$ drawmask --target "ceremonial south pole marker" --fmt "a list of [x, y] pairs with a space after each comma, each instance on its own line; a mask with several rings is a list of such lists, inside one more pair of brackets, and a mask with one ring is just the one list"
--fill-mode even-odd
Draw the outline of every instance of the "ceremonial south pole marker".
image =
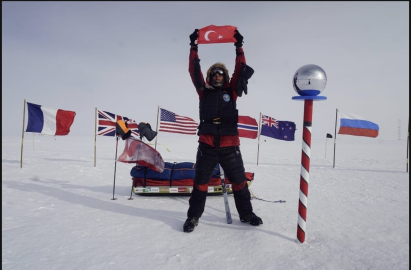
[[301, 67], [296, 71], [293, 77], [293, 84], [294, 90], [300, 95], [292, 97], [293, 100], [299, 100], [304, 101], [304, 116], [303, 131], [301, 168], [300, 179], [299, 203], [298, 210], [297, 240], [301, 243], [305, 242], [307, 211], [307, 203], [309, 179], [310, 156], [311, 142], [312, 117], [313, 101], [327, 100], [326, 96], [318, 96], [325, 88], [327, 81], [327, 76], [323, 69], [316, 65], [310, 64]]

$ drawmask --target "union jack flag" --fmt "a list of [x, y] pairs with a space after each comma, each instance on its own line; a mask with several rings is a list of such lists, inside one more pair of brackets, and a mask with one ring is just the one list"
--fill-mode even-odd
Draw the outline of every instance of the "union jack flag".
[[268, 127], [272, 127], [273, 126], [277, 128], [277, 129], [279, 128], [278, 123], [274, 118], [264, 115], [262, 115], [262, 125], [268, 125]]
[[116, 134], [116, 122], [119, 120], [123, 120], [127, 125], [128, 129], [132, 130], [131, 131], [131, 136], [136, 137], [134, 138], [139, 138], [139, 134], [138, 125], [135, 120], [130, 119], [126, 117], [123, 117], [119, 115], [116, 115], [112, 113], [98, 110], [98, 131], [97, 135], [106, 136], [115, 136]]

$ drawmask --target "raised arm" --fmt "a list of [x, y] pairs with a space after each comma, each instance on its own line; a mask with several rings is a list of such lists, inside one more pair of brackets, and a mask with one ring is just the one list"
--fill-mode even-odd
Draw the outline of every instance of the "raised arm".
[[198, 36], [198, 29], [194, 29], [196, 30], [189, 36], [190, 38], [190, 46], [191, 44], [189, 59], [189, 70], [190, 76], [194, 85], [199, 96], [199, 98], [201, 98], [203, 94], [205, 84], [203, 75], [201, 71], [200, 62], [200, 60], [198, 56], [198, 45], [194, 42], [197, 40]]
[[236, 29], [234, 37], [236, 37], [237, 42], [233, 44], [236, 46], [236, 58], [235, 69], [231, 79], [230, 84], [234, 98], [241, 97], [243, 92], [247, 95], [247, 89], [248, 79], [250, 79], [254, 72], [254, 71], [251, 67], [247, 65], [242, 46], [243, 42], [243, 36]]
[[230, 83], [231, 88], [233, 92], [234, 99], [237, 99], [236, 86], [238, 82], [239, 75], [241, 71], [242, 63], [246, 64], [246, 60], [242, 46], [243, 42], [243, 36], [237, 31], [239, 30], [235, 30], [234, 38], [235, 37], [237, 41], [238, 42], [234, 43], [234, 44], [236, 48], [236, 52], [235, 67]]

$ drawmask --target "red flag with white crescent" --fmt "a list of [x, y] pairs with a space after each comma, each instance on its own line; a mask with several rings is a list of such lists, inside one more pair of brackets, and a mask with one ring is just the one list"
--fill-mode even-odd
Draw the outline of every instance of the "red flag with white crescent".
[[234, 37], [235, 31], [237, 27], [229, 25], [221, 26], [209, 25], [209, 26], [199, 29], [198, 35], [197, 44], [221, 43], [233, 43], [237, 42], [235, 38]]

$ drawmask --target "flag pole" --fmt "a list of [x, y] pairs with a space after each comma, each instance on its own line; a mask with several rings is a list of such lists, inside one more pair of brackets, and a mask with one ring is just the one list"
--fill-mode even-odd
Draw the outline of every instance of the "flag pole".
[[115, 163], [114, 175], [113, 190], [113, 196], [112, 200], [116, 200], [116, 198], [114, 196], [115, 188], [115, 184], [116, 170], [117, 156], [118, 142], [118, 138], [117, 134], [115, 134], [116, 140], [116, 148]]
[[157, 142], [158, 132], [158, 123], [159, 109], [160, 109], [158, 105], [157, 121], [156, 130], [157, 134], [155, 142], [155, 151], [156, 149]]
[[97, 107], [95, 107], [95, 132], [94, 147], [94, 167], [96, 167], [96, 138], [97, 122]]
[[259, 122], [258, 131], [258, 144], [257, 159], [257, 165], [258, 167], [259, 153], [260, 137], [261, 129], [261, 111], [260, 114]]
[[22, 168], [22, 164], [23, 150], [24, 134], [25, 117], [25, 110], [26, 104], [26, 100], [24, 99], [23, 117], [23, 121], [22, 134], [21, 152], [21, 157], [20, 168]]
[[334, 143], [334, 151], [333, 164], [333, 168], [335, 168], [335, 157], [336, 141], [336, 134], [337, 122], [338, 108], [336, 108], [336, 113], [335, 128]]
[[409, 118], [408, 120], [408, 126], [407, 141], [407, 152], [406, 167], [406, 172], [408, 172], [408, 160], [409, 144]]

